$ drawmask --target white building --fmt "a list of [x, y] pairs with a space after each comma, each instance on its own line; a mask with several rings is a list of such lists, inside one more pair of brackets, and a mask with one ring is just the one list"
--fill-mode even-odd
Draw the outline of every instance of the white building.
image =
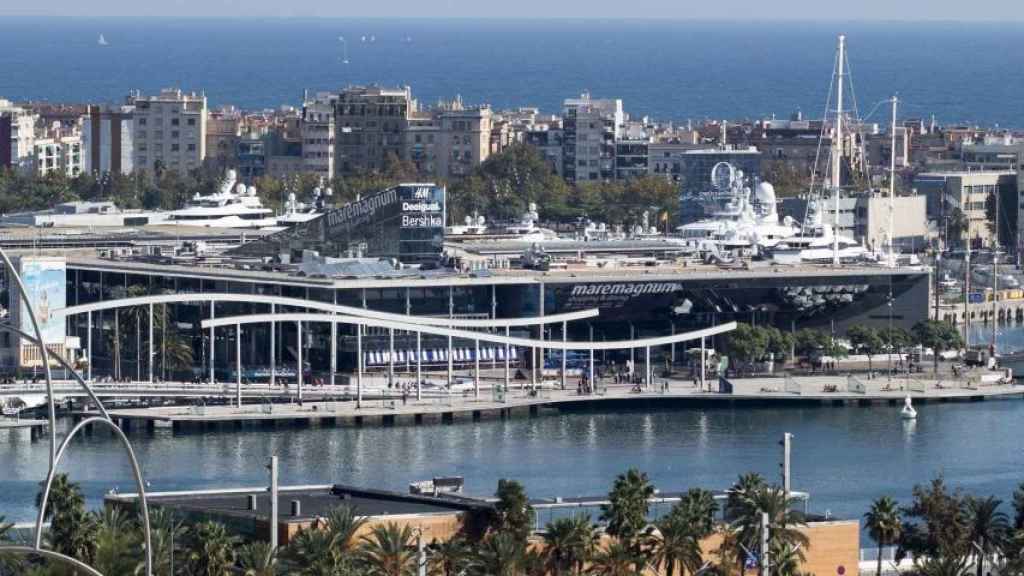
[[33, 147], [33, 171], [40, 176], [45, 176], [52, 173], [62, 173], [69, 177], [74, 177], [80, 174], [83, 168], [83, 159], [81, 134], [77, 127], [70, 129], [62, 127], [59, 122], [41, 131], [36, 136]]
[[585, 93], [579, 98], [565, 100], [563, 106], [563, 176], [573, 182], [604, 180], [611, 180], [615, 178], [615, 166], [616, 142], [621, 138], [625, 119], [622, 101], [618, 99], [592, 99], [589, 93]]
[[0, 99], [0, 167], [8, 166], [14, 168], [27, 171], [32, 169], [33, 161], [35, 134], [35, 124], [38, 117], [28, 110], [15, 106], [8, 100]]
[[185, 93], [177, 89], [165, 89], [157, 96], [143, 96], [137, 93], [130, 95], [128, 104], [134, 105], [133, 124], [134, 149], [133, 162], [134, 169], [152, 171], [159, 165], [165, 169], [185, 171], [198, 168], [206, 157], [206, 128], [208, 113], [206, 95], [191, 93]]
[[83, 118], [82, 135], [82, 144], [84, 157], [83, 170], [92, 174], [114, 173], [128, 174], [133, 171], [133, 107], [127, 106], [106, 108], [98, 106], [90, 106], [88, 115]]
[[337, 94], [326, 92], [318, 92], [311, 99], [307, 94], [303, 106], [301, 127], [303, 170], [320, 176], [327, 180], [331, 179], [336, 175], [335, 160], [336, 130], [335, 115], [335, 104], [338, 98]]

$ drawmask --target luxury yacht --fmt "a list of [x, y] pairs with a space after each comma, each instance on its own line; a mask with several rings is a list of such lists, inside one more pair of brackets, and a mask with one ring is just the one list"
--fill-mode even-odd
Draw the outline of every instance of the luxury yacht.
[[224, 228], [260, 228], [277, 225], [277, 221], [272, 210], [263, 206], [256, 193], [255, 187], [237, 183], [237, 173], [233, 170], [228, 170], [225, 180], [218, 192], [208, 195], [195, 195], [186, 207], [170, 212], [164, 224]]

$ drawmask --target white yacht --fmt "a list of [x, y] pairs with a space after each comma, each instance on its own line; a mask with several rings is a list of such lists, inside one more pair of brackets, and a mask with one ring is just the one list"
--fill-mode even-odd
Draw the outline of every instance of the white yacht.
[[727, 162], [720, 162], [713, 167], [711, 175], [712, 189], [694, 200], [702, 203], [706, 211], [710, 211], [710, 217], [677, 228], [677, 232], [684, 242], [696, 248], [720, 251], [758, 251], [769, 248], [798, 234], [800, 229], [790, 216], [780, 220], [777, 210], [774, 187], [769, 182], [759, 182], [753, 192], [743, 173]]
[[218, 192], [208, 195], [195, 195], [186, 207], [170, 212], [164, 224], [222, 228], [262, 228], [276, 225], [277, 221], [272, 210], [263, 206], [256, 193], [255, 187], [237, 183], [237, 173], [233, 170], [228, 170], [225, 180]]

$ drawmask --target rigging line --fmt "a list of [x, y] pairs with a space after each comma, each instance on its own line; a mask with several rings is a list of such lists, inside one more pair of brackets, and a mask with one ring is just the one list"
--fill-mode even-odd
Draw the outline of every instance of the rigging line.
[[[835, 84], [838, 59], [838, 49], [833, 61], [833, 68], [829, 88], [826, 99], [825, 111], [822, 117], [822, 123], [816, 148], [815, 159], [811, 169], [808, 197], [809, 200], [814, 197], [814, 189], [818, 165], [820, 161], [822, 145], [828, 122], [828, 113], [831, 106], [832, 97]], [[801, 224], [800, 237], [804, 237], [806, 233], [806, 223], [809, 215], [810, 207], [810, 201], [805, 207], [804, 221]]]

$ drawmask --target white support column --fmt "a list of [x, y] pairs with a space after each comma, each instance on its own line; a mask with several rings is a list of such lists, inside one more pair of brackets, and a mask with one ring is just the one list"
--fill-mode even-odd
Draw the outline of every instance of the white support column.
[[[505, 392], [507, 393], [510, 383], [510, 346], [506, 341], [505, 348]], [[505, 327], [505, 333], [506, 339], [510, 334], [510, 328], [507, 324]]]
[[474, 360], [475, 364], [474, 379], [474, 391], [475, 399], [479, 399], [480, 389], [480, 344], [479, 340], [475, 340], [475, 353]]
[[241, 341], [241, 324], [237, 322], [236, 327], [236, 406], [241, 410], [242, 402], [242, 395], [241, 391], [242, 383]]
[[[561, 365], [561, 387], [564, 391], [566, 389], [567, 371], [567, 349], [563, 346], [562, 350]], [[562, 322], [562, 339], [564, 345], [567, 341], [567, 322]]]
[[705, 341], [705, 337], [701, 337], [701, 341], [700, 368], [700, 387], [701, 391], [705, 391], [706, 375], [706, 358]]
[[329, 383], [331, 387], [334, 387], [336, 383], [337, 361], [337, 330], [338, 326], [337, 323], [332, 321], [331, 326], [331, 338], [330, 369]]
[[361, 325], [359, 325], [359, 329], [357, 331], [357, 408], [361, 408], [362, 404], [362, 390], [363, 368], [363, 357], [362, 334]]
[[297, 352], [297, 392], [299, 404], [303, 399], [303, 376], [304, 372], [303, 349], [303, 342], [302, 321], [297, 321], [297, 344], [296, 348]]
[[[629, 370], [630, 384], [632, 384], [636, 367], [635, 350], [634, 348], [630, 348], [629, 353], [630, 361]], [[631, 341], [635, 340], [635, 327], [631, 321], [629, 325], [630, 329], [630, 339]]]
[[417, 401], [421, 400], [422, 376], [422, 333], [419, 331], [416, 332], [416, 393]]
[[394, 340], [394, 329], [389, 329], [389, 354], [388, 377], [388, 381], [389, 387], [393, 386], [394, 374], [394, 359], [395, 355]]
[[91, 311], [87, 313], [87, 380], [91, 382], [93, 378], [93, 357], [92, 334], [92, 313]]
[[[449, 392], [452, 390], [453, 384], [453, 358], [454, 354], [453, 347], [453, 340], [451, 336], [448, 336], [448, 341], [447, 352], [448, 362], [447, 381]], [[448, 292], [449, 298], [449, 319], [454, 318], [454, 309], [453, 286], [449, 286]], [[449, 324], [448, 329], [454, 328]]]
[[154, 357], [153, 342], [153, 304], [149, 304], [148, 309], [149, 314], [148, 335], [148, 380], [151, 385], [154, 383], [154, 376], [153, 361]]
[[645, 348], [645, 387], [650, 391], [652, 382], [651, 359], [651, 350], [649, 346]]
[[278, 508], [278, 456], [272, 456], [269, 464], [270, 474], [270, 544], [272, 553], [278, 550], [278, 517], [279, 513]]
[[[270, 386], [274, 387], [276, 383], [276, 355], [277, 351], [276, 344], [276, 334], [277, 326], [275, 321], [271, 320], [270, 325]], [[270, 306], [270, 311], [272, 315], [276, 314], [276, 305], [272, 303]]]
[[594, 350], [591, 348], [589, 351], [589, 384], [591, 393], [597, 393], [597, 386], [595, 377], [594, 354]]
[[[210, 340], [209, 349], [209, 377], [211, 386], [215, 385], [215, 338], [214, 327], [211, 325], [209, 340]], [[211, 300], [210, 305], [210, 318], [211, 320], [215, 319], [215, 302]]]

